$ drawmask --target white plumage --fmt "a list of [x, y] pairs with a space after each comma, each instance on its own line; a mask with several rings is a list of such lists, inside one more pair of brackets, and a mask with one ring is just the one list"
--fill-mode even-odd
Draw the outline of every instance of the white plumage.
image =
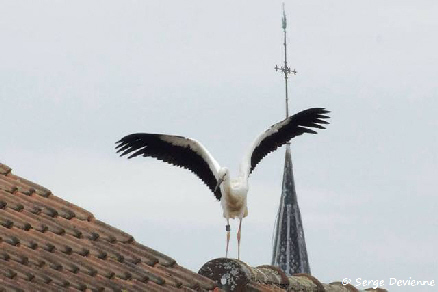
[[129, 154], [128, 158], [139, 156], [153, 157], [168, 163], [189, 169], [205, 183], [221, 203], [223, 214], [227, 222], [227, 235], [226, 256], [228, 253], [228, 245], [230, 236], [229, 223], [230, 218], [239, 218], [239, 229], [237, 234], [238, 244], [238, 257], [240, 257], [240, 239], [242, 218], [246, 217], [248, 213], [247, 205], [248, 179], [255, 166], [268, 154], [287, 142], [291, 139], [304, 133], [317, 134], [312, 128], [324, 129], [323, 124], [328, 124], [326, 115], [328, 111], [322, 108], [311, 108], [300, 112], [272, 126], [262, 134], [258, 136], [241, 162], [238, 176], [232, 179], [229, 174], [229, 170], [225, 167], [221, 167], [215, 159], [201, 143], [193, 139], [179, 136], [139, 133], [126, 136], [117, 142], [116, 150], [123, 156]]

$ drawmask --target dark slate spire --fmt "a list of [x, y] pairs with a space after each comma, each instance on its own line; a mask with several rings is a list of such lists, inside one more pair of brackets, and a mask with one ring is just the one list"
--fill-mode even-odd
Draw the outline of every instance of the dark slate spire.
[[277, 266], [283, 270], [288, 275], [299, 273], [311, 274], [307, 253], [303, 228], [300, 211], [298, 204], [293, 175], [293, 169], [290, 150], [290, 146], [286, 145], [285, 163], [282, 187], [282, 191], [275, 230], [274, 237], [274, 243], [272, 261], [272, 265]]

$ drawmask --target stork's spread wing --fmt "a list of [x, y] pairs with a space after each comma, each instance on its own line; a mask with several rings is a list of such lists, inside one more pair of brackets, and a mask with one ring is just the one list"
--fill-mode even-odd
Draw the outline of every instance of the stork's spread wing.
[[329, 124], [324, 119], [330, 118], [324, 114], [326, 114], [330, 112], [322, 108], [311, 108], [300, 112], [272, 126], [257, 138], [252, 146], [250, 151], [241, 164], [241, 171], [247, 176], [249, 176], [259, 162], [268, 154], [289, 141], [289, 140], [304, 133], [317, 134], [312, 128], [326, 129], [320, 124]]
[[184, 137], [159, 134], [154, 134], [139, 133], [126, 136], [117, 142], [117, 153], [121, 153], [121, 156], [128, 155], [129, 159], [140, 155], [146, 157], [152, 157], [171, 164], [188, 169], [198, 176], [209, 188], [214, 194], [219, 201], [222, 196], [220, 188], [214, 192], [217, 182], [216, 176], [219, 170], [219, 165], [207, 150], [198, 141]]

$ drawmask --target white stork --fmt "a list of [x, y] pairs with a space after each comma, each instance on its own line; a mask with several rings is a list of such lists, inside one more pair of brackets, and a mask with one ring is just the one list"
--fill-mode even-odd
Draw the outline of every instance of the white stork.
[[240, 164], [240, 170], [237, 178], [231, 179], [228, 168], [220, 166], [214, 158], [201, 143], [193, 139], [180, 136], [157, 134], [140, 133], [128, 135], [119, 140], [116, 147], [118, 153], [122, 156], [129, 154], [128, 158], [132, 158], [140, 155], [146, 157], [153, 157], [168, 163], [188, 169], [200, 178], [214, 194], [217, 200], [221, 202], [224, 216], [227, 222], [226, 229], [227, 234], [226, 255], [228, 257], [228, 248], [230, 237], [230, 230], [229, 219], [239, 218], [239, 229], [237, 233], [238, 247], [238, 259], [240, 255], [241, 220], [248, 215], [247, 202], [248, 178], [258, 163], [268, 154], [295, 137], [304, 133], [317, 134], [312, 128], [326, 129], [322, 124], [328, 124], [326, 114], [330, 112], [322, 108], [311, 108], [300, 112], [272, 126], [258, 137], [251, 146], [249, 151]]

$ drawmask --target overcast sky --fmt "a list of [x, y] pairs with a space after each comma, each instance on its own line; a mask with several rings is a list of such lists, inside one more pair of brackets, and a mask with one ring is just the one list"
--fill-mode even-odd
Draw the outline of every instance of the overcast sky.
[[[94, 213], [95, 217], [132, 234], [136, 240], [176, 259], [179, 264], [196, 271], [207, 261], [225, 255], [225, 222], [220, 205], [205, 185], [190, 172], [150, 159], [127, 160], [115, 154], [113, 143], [126, 134], [142, 132], [184, 135], [200, 140], [221, 164], [236, 174], [241, 158], [254, 138], [272, 124], [284, 119], [284, 85], [282, 76], [273, 69], [283, 58], [281, 19], [281, 1], [0, 1], [0, 121], [2, 128], [0, 139], [0, 161], [12, 167], [14, 173], [46, 186], [56, 195]], [[438, 85], [438, 2], [431, 0], [287, 1], [289, 62], [299, 73], [290, 79], [291, 113], [310, 107], [325, 107], [331, 111], [331, 125], [317, 135], [296, 138], [291, 144], [296, 184], [312, 274], [324, 283], [349, 279], [384, 280], [389, 291], [433, 291], [436, 287], [421, 290], [417, 287], [397, 288], [388, 285], [390, 278], [438, 281], [438, 195]], [[248, 198], [249, 216], [243, 220], [241, 259], [252, 266], [270, 264], [272, 249], [272, 233], [281, 191], [284, 148], [263, 159], [251, 177]], [[232, 221], [231, 256], [237, 257], [237, 221]]]

